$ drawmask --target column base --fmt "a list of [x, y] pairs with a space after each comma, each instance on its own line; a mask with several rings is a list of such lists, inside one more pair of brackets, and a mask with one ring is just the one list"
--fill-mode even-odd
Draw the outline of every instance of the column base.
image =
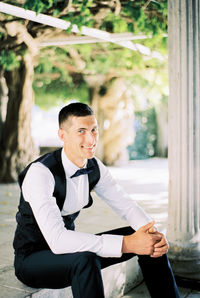
[[179, 287], [195, 290], [200, 291], [200, 280], [192, 279], [186, 277], [182, 277], [175, 275], [176, 282]]
[[174, 274], [177, 276], [179, 276], [183, 278], [187, 278], [193, 280], [199, 280], [200, 283], [200, 260], [189, 260], [191, 261], [178, 260], [174, 258], [172, 259], [170, 255], [169, 256], [170, 261]]
[[178, 284], [179, 285], [183, 287], [191, 287], [189, 288], [200, 290], [200, 252], [197, 247], [186, 247], [182, 248], [172, 244], [171, 243], [170, 248], [168, 255], [172, 268]]

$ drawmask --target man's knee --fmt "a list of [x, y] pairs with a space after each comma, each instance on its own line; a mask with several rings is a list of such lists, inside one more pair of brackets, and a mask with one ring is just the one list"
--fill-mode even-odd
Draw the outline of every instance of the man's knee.
[[156, 258], [153, 258], [148, 255], [138, 255], [138, 261], [142, 269], [143, 268], [155, 268], [153, 269], [158, 270], [160, 267], [160, 270], [164, 270], [170, 268], [170, 264], [168, 259], [167, 254], [165, 254], [160, 257]]
[[95, 267], [100, 269], [100, 263], [99, 259], [95, 253], [89, 252], [85, 251], [87, 252], [83, 252], [77, 253], [77, 257], [74, 264], [76, 269], [80, 269], [83, 270], [85, 268], [89, 269], [90, 268], [95, 268]]

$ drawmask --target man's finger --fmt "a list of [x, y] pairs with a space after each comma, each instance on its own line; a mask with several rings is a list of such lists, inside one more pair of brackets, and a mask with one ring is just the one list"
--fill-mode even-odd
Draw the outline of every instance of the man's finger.
[[158, 248], [163, 246], [168, 245], [168, 244], [165, 238], [161, 236], [162, 237], [160, 241], [155, 244], [154, 248]]
[[155, 258], [161, 257], [163, 255], [161, 254], [152, 254], [154, 255], [150, 255], [150, 257]]
[[154, 226], [152, 227], [148, 230], [148, 233], [155, 233], [157, 231], [155, 227]]
[[167, 253], [168, 251], [167, 247], [166, 249], [164, 249], [159, 251], [155, 251], [149, 256], [154, 257], [159, 257]]
[[155, 221], [153, 221], [141, 227], [140, 229], [144, 231], [145, 232], [146, 232], [150, 229], [152, 228], [155, 223]]
[[167, 253], [168, 249], [168, 247], [166, 246], [161, 247], [163, 248], [158, 248], [154, 249], [154, 252], [157, 253], [164, 253], [162, 254]]
[[157, 242], [155, 245], [158, 243], [159, 243], [163, 240], [162, 239], [161, 235], [157, 234], [151, 234], [151, 236], [153, 239], [154, 240]]

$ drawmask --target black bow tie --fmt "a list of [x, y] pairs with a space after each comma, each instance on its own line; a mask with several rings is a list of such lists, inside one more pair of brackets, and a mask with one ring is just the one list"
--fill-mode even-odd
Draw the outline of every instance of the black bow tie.
[[93, 171], [94, 167], [87, 167], [89, 168], [85, 168], [77, 170], [70, 178], [76, 177], [82, 175], [91, 173]]

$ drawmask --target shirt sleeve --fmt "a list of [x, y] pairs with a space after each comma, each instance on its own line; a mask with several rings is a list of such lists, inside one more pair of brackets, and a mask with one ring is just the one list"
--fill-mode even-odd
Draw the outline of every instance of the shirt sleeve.
[[102, 257], [121, 257], [121, 251], [123, 236], [111, 235], [102, 235], [100, 236], [92, 234], [79, 232], [68, 230], [65, 228], [63, 219], [55, 198], [53, 194], [55, 182], [52, 174], [49, 169], [39, 162], [32, 164], [26, 175], [22, 185], [22, 190], [25, 201], [29, 202], [38, 225], [44, 237], [53, 253], [57, 254], [72, 253], [74, 252], [89, 251], [93, 252]]
[[125, 192], [123, 188], [114, 180], [110, 173], [108, 168], [98, 159], [96, 158], [99, 166], [100, 172], [100, 178], [99, 182], [95, 186], [94, 190], [97, 194], [99, 196], [122, 218], [128, 221], [128, 222], [132, 227], [135, 230], [139, 229], [142, 226], [152, 221], [152, 220], [140, 206], [136, 202], [129, 194]]

